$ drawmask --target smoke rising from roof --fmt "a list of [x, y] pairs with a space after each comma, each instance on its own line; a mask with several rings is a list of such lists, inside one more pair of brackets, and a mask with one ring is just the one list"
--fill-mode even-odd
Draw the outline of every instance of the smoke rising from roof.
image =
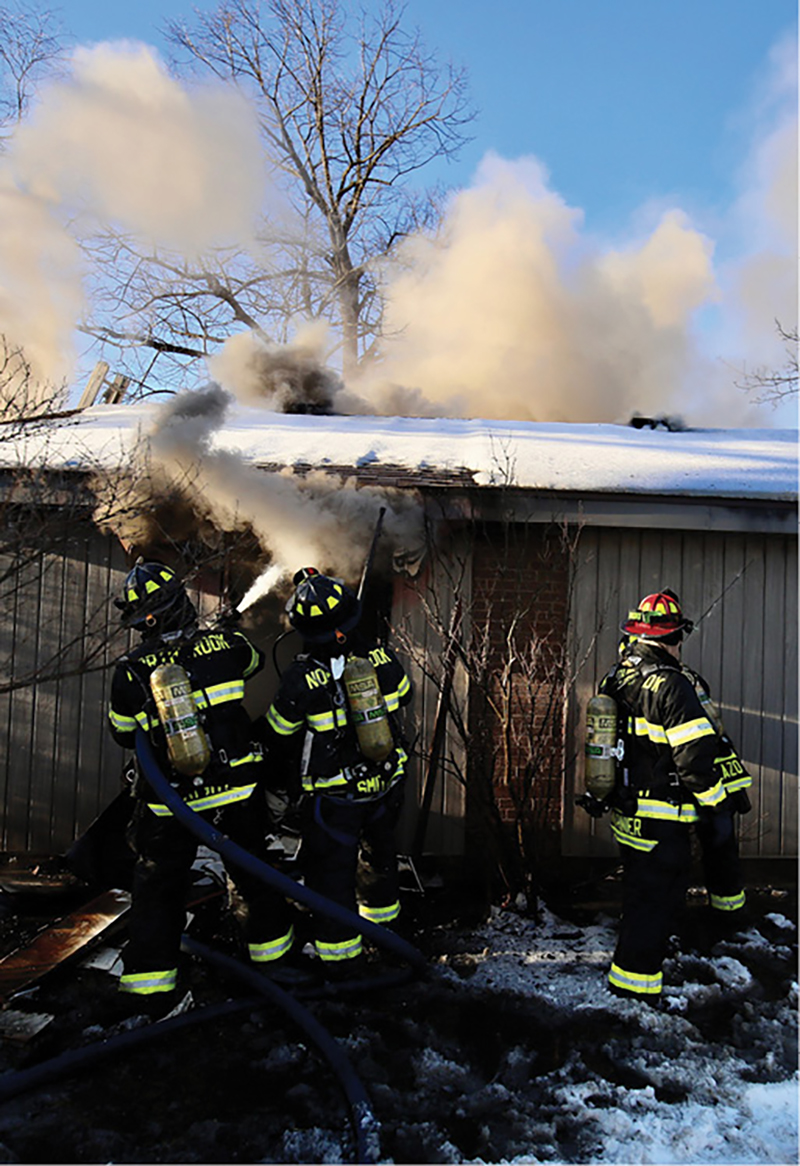
[[[272, 560], [267, 573], [269, 588], [286, 581], [299, 567], [312, 563], [321, 570], [341, 575], [351, 583], [358, 580], [368, 551], [380, 508], [387, 507], [383, 526], [391, 546], [419, 547], [423, 539], [422, 512], [416, 499], [404, 492], [365, 487], [317, 471], [301, 476], [288, 471], [269, 473], [246, 463], [238, 454], [214, 447], [213, 437], [223, 426], [231, 398], [218, 384], [211, 384], [200, 390], [179, 394], [164, 406], [140, 453], [142, 461], [162, 479], [173, 483], [188, 497], [199, 516], [207, 516], [221, 530], [251, 529]], [[254, 600], [266, 587], [249, 597]]]
[[602, 250], [582, 234], [582, 216], [550, 189], [542, 166], [533, 158], [513, 163], [492, 155], [484, 161], [474, 187], [456, 194], [437, 238], [413, 238], [405, 245], [405, 270], [389, 286], [388, 335], [381, 364], [354, 386], [370, 400], [381, 400], [386, 385], [396, 397], [397, 385], [416, 387], [447, 413], [548, 421], [624, 421], [631, 412], [676, 406], [675, 387], [684, 383], [694, 352], [689, 328], [694, 311], [717, 293], [712, 263], [713, 245], [678, 211], [667, 211], [647, 237], [624, 248]]
[[[354, 579], [361, 567], [379, 507], [388, 502], [387, 534], [403, 540], [420, 515], [382, 491], [355, 488], [323, 474], [264, 474], [214, 446], [213, 435], [224, 425], [228, 399], [220, 386], [271, 410], [623, 422], [633, 414], [683, 414], [690, 424], [769, 423], [766, 415], [734, 388], [735, 372], [748, 363], [777, 367], [784, 359], [773, 319], [792, 329], [797, 321], [797, 63], [793, 45], [777, 46], [752, 129], [753, 146], [743, 168], [739, 198], [729, 213], [702, 227], [679, 207], [645, 208], [631, 237], [608, 242], [587, 232], [583, 214], [560, 197], [538, 159], [507, 160], [489, 153], [471, 186], [454, 194], [439, 232], [407, 239], [398, 262], [382, 273], [388, 296], [385, 336], [379, 358], [345, 386], [325, 365], [332, 347], [320, 322], [299, 325], [292, 345], [274, 346], [253, 332], [234, 336], [209, 363], [215, 385], [171, 401], [151, 437], [149, 455], [159, 482], [179, 485], [197, 511], [227, 530], [249, 524], [277, 566], [290, 571], [308, 561]], [[253, 223], [265, 197], [266, 181], [255, 113], [236, 91], [216, 85], [187, 88], [170, 77], [150, 48], [140, 45], [103, 45], [75, 52], [69, 77], [48, 86], [0, 160], [0, 329], [12, 346], [21, 345], [36, 377], [52, 381], [68, 375], [73, 328], [85, 307], [84, 271], [77, 237], [100, 226], [128, 232], [140, 242], [195, 258], [221, 243], [253, 248]]]
[[[381, 273], [389, 293], [385, 335], [379, 360], [346, 387], [327, 368], [319, 322], [299, 326], [295, 345], [273, 349], [259, 337], [235, 336], [214, 360], [210, 375], [237, 394], [280, 410], [507, 417], [539, 420], [618, 421], [638, 413], [683, 413], [690, 423], [765, 421], [733, 386], [736, 369], [748, 363], [781, 364], [783, 353], [773, 320], [796, 325], [797, 65], [792, 41], [775, 47], [766, 81], [753, 104], [752, 147], [743, 169], [740, 198], [730, 212], [701, 226], [676, 205], [643, 211], [639, 228], [625, 241], [602, 241], [587, 231], [582, 212], [564, 202], [535, 157], [513, 161], [488, 154], [471, 187], [455, 194], [439, 233], [409, 238], [398, 263]], [[171, 78], [150, 47], [136, 44], [107, 44], [76, 50], [67, 79], [46, 86], [0, 162], [0, 327], [12, 346], [21, 345], [38, 375], [54, 381], [68, 373], [73, 328], [84, 307], [84, 274], [75, 236], [99, 224], [132, 233], [139, 241], [194, 257], [221, 241], [253, 248], [253, 225], [268, 186], [255, 113], [239, 92], [216, 84], [188, 88]]]
[[292, 345], [273, 345], [252, 332], [237, 334], [226, 343], [220, 353], [210, 358], [208, 363], [211, 374], [223, 387], [230, 386], [242, 403], [260, 405], [281, 413], [331, 413], [336, 396], [342, 392], [342, 383], [336, 374], [324, 365], [324, 352], [327, 327], [316, 323], [301, 327]]

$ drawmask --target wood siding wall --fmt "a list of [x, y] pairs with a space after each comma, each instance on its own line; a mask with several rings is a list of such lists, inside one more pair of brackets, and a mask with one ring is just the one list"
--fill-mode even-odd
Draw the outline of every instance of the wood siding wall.
[[0, 749], [0, 804], [2, 808], [2, 850], [46, 855], [63, 851], [120, 789], [121, 753], [106, 729], [111, 661], [127, 648], [110, 598], [119, 592], [126, 568], [125, 556], [117, 540], [99, 533], [93, 526], [73, 523], [61, 530], [51, 552], [39, 554], [28, 546], [15, 555], [0, 555]]
[[586, 528], [580, 538], [575, 573], [571, 653], [582, 665], [568, 705], [568, 740], [575, 744], [568, 757], [563, 852], [576, 855], [612, 855], [617, 852], [605, 817], [598, 824], [574, 806], [574, 795], [582, 790], [582, 765], [586, 703], [616, 657], [620, 622], [645, 594], [669, 586], [678, 593], [688, 617], [697, 619], [711, 608], [684, 645], [684, 660], [705, 677], [720, 708], [727, 729], [753, 776], [752, 812], [740, 820], [741, 853], [748, 857], [791, 857], [797, 855], [798, 773], [797, 541], [786, 536], [705, 532], [673, 532]]
[[[409, 584], [399, 579], [395, 587], [392, 608], [392, 624], [396, 631], [392, 644], [401, 656], [414, 686], [414, 698], [406, 717], [406, 730], [414, 744], [405, 803], [398, 834], [399, 847], [402, 852], [411, 854], [417, 836], [442, 682], [445, 637], [442, 632], [451, 626], [457, 593], [461, 597], [462, 611], [469, 617], [472, 584], [470, 550], [456, 539], [448, 561], [429, 558], [423, 565], [421, 576]], [[467, 771], [463, 745], [447, 717], [439, 764], [433, 772], [429, 806], [420, 853], [457, 858], [464, 854], [466, 822], [466, 791], [461, 779]], [[453, 677], [454, 698], [460, 708], [465, 708], [468, 700], [467, 684], [462, 666], [456, 664]], [[419, 597], [427, 593], [435, 598], [429, 610]]]

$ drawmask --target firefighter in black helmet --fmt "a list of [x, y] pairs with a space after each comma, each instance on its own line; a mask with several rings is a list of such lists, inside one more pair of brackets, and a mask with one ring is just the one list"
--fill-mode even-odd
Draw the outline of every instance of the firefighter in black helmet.
[[[411, 683], [392, 649], [364, 640], [357, 630], [362, 606], [354, 592], [341, 581], [305, 567], [294, 576], [295, 591], [287, 606], [288, 620], [303, 638], [303, 650], [286, 671], [266, 716], [271, 749], [282, 741], [287, 748], [301, 736], [302, 744], [296, 762], [302, 795], [302, 861], [307, 886], [375, 923], [390, 924], [400, 913], [394, 829], [402, 807], [407, 756], [396, 713], [411, 700]], [[361, 935], [320, 914], [315, 920], [315, 947], [326, 975], [353, 974], [363, 961]], [[363, 666], [366, 686], [373, 674], [379, 689], [372, 694], [382, 711], [368, 725], [366, 713], [359, 724], [352, 697], [351, 670], [358, 662]], [[387, 735], [385, 747], [373, 752], [366, 729]]]
[[[260, 747], [252, 743], [251, 721], [242, 703], [246, 679], [263, 667], [263, 654], [237, 629], [224, 625], [205, 632], [198, 630], [196, 610], [177, 575], [165, 564], [139, 559], [126, 577], [121, 598], [115, 600], [123, 625], [139, 631], [143, 641], [118, 662], [113, 675], [109, 716], [111, 733], [118, 744], [133, 750], [137, 727], [149, 733], [164, 771], [193, 810], [213, 819], [235, 841], [259, 858], [266, 858], [267, 817], [263, 787], [264, 765]], [[191, 867], [197, 854], [198, 840], [178, 822], [145, 783], [139, 786], [134, 817], [134, 844], [137, 855], [132, 891], [132, 906], [120, 988], [139, 1006], [162, 1012], [174, 1003], [178, 981], [179, 952]], [[234, 868], [229, 872], [244, 901], [246, 937], [250, 959], [277, 978], [289, 969], [284, 965], [293, 943], [293, 928], [286, 901], [246, 872]], [[207, 750], [191, 776], [177, 770], [154, 699], [154, 674], [164, 664], [179, 664], [188, 676], [197, 724], [186, 733], [190, 741], [195, 730]]]
[[746, 809], [741, 799], [750, 780], [720, 724], [711, 716], [707, 684], [680, 661], [681, 643], [694, 625], [684, 616], [676, 593], [668, 589], [648, 595], [620, 626], [627, 638], [618, 662], [601, 683], [600, 692], [612, 697], [618, 706], [621, 735], [625, 743], [623, 783], [614, 793], [611, 825], [623, 858], [623, 899], [620, 932], [609, 975], [609, 986], [615, 994], [655, 1002], [662, 991], [662, 964], [668, 939], [685, 898], [691, 862], [691, 827], [695, 824], [704, 847], [704, 863], [712, 909], [732, 920], [744, 906], [732, 812]]

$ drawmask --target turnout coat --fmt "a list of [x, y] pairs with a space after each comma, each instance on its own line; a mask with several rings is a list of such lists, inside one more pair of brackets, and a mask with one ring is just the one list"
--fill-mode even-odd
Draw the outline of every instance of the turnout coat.
[[[251, 720], [243, 705], [246, 679], [262, 668], [265, 656], [237, 629], [223, 627], [193, 635], [178, 633], [143, 642], [118, 662], [113, 676], [109, 716], [112, 737], [123, 747], [134, 749], [136, 726], [153, 733], [157, 752], [166, 773], [173, 773], [181, 795], [196, 810], [215, 809], [250, 797], [259, 778], [262, 759], [261, 746], [254, 744]], [[192, 692], [213, 751], [208, 768], [200, 777], [179, 777], [169, 764], [164, 737], [150, 692], [150, 676], [158, 665], [175, 662], [181, 664], [190, 676]], [[150, 808], [158, 815], [170, 815], [166, 807], [149, 800]]]

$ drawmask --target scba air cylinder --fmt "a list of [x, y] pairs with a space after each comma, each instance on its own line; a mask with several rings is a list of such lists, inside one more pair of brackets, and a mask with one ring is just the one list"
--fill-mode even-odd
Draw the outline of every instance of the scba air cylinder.
[[386, 759], [395, 747], [386, 707], [374, 666], [367, 658], [350, 656], [345, 666], [343, 679], [349, 707], [361, 751], [367, 759], [380, 762]]
[[610, 696], [597, 694], [590, 698], [587, 706], [584, 779], [586, 790], [599, 800], [603, 800], [613, 789], [616, 777], [617, 739], [617, 704]]
[[202, 774], [210, 761], [211, 751], [208, 739], [200, 722], [198, 709], [192, 693], [191, 681], [185, 669], [175, 662], [158, 666], [151, 674], [150, 685], [160, 721], [164, 730], [169, 758], [176, 771], [185, 776], [196, 776]]

